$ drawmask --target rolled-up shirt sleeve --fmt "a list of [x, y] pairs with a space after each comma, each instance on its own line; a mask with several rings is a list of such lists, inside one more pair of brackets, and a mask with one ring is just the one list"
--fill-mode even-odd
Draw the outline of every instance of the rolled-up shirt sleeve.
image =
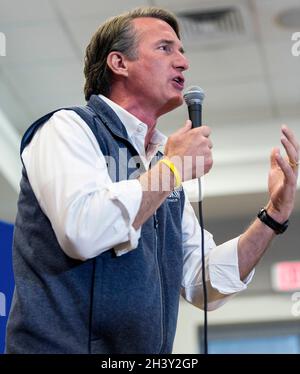
[[208, 265], [210, 282], [213, 288], [217, 289], [219, 292], [225, 295], [229, 295], [235, 293], [245, 290], [252, 279], [254, 274], [254, 268], [251, 272], [242, 282], [240, 279], [240, 275], [239, 271], [237, 250], [239, 237], [237, 237], [220, 245], [212, 249], [209, 255], [209, 263]]
[[[240, 281], [237, 251], [238, 241], [239, 237], [233, 239], [218, 246], [214, 242], [213, 237], [208, 231], [204, 230], [205, 256], [205, 271], [208, 300], [208, 310], [215, 310], [229, 300], [233, 295], [247, 288], [247, 286], [251, 281], [254, 274], [254, 269], [245, 280]], [[184, 210], [182, 223], [183, 241], [183, 255], [184, 259], [182, 285], [181, 294], [187, 301], [200, 308], [203, 309], [203, 294], [201, 240], [201, 230], [198, 222], [192, 207], [186, 195], [186, 201]]]
[[142, 187], [137, 179], [113, 182], [108, 172], [106, 160], [93, 133], [84, 121], [74, 112], [74, 111], [62, 110], [53, 115], [37, 132], [22, 154], [24, 164], [30, 183], [41, 208], [50, 221], [60, 246], [67, 255], [75, 259], [86, 260], [94, 257], [113, 247], [117, 255], [122, 255], [137, 247], [140, 234], [140, 229], [136, 231], [132, 225], [139, 209], [142, 198]]

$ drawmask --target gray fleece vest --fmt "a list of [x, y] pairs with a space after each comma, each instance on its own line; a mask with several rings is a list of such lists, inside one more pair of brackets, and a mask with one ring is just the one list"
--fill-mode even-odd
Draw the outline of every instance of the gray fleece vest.
[[[150, 217], [142, 227], [138, 247], [127, 254], [117, 257], [113, 249], [84, 262], [70, 258], [62, 250], [57, 240], [50, 221], [41, 209], [30, 185], [25, 168], [23, 168], [17, 215], [14, 232], [13, 261], [15, 280], [15, 290], [7, 328], [6, 345], [6, 353], [75, 353], [144, 353], [151, 354], [171, 352], [176, 328], [183, 263], [181, 222], [184, 204], [184, 196], [183, 191], [171, 194], [159, 208], [154, 216]], [[113, 157], [118, 166], [119, 160], [119, 149], [127, 150], [127, 159], [139, 156], [130, 141], [125, 128], [115, 113], [99, 97], [94, 95], [85, 107], [66, 108], [76, 112], [87, 124], [95, 136], [104, 155]], [[53, 115], [54, 111], [35, 122], [27, 131], [22, 139], [21, 150], [30, 142], [36, 131], [42, 125]], [[116, 181], [127, 178], [139, 168], [138, 164], [127, 170], [127, 175], [120, 175], [119, 171], [111, 177]], [[95, 217], [100, 223], [106, 217]]]

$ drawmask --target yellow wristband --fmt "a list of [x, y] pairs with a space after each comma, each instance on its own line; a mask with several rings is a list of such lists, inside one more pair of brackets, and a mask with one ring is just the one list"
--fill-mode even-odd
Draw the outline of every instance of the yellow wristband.
[[180, 175], [177, 169], [174, 164], [169, 160], [164, 158], [158, 161], [161, 162], [168, 166], [171, 171], [173, 172], [175, 179], [176, 183], [175, 188], [177, 188], [182, 185], [180, 184], [182, 183]]

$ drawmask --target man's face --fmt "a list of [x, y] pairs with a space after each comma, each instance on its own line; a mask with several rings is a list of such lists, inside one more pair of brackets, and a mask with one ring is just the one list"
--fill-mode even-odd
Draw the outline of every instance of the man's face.
[[137, 51], [139, 55], [137, 59], [129, 63], [128, 88], [135, 94], [139, 104], [156, 111], [158, 117], [181, 105], [183, 101], [182, 94], [184, 84], [183, 71], [188, 70], [188, 63], [186, 58], [183, 54], [183, 50], [181, 42], [172, 28], [165, 22], [159, 19], [151, 18], [138, 18], [133, 21], [134, 26], [137, 31], [138, 43]]

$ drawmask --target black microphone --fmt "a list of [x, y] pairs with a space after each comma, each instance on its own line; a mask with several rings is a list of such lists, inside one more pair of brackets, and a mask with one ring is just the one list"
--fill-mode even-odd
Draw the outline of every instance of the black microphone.
[[193, 128], [202, 126], [202, 103], [205, 97], [204, 91], [198, 86], [191, 86], [186, 89], [184, 94], [183, 96], [186, 103], [188, 107], [189, 117], [189, 118], [192, 122], [192, 126]]

